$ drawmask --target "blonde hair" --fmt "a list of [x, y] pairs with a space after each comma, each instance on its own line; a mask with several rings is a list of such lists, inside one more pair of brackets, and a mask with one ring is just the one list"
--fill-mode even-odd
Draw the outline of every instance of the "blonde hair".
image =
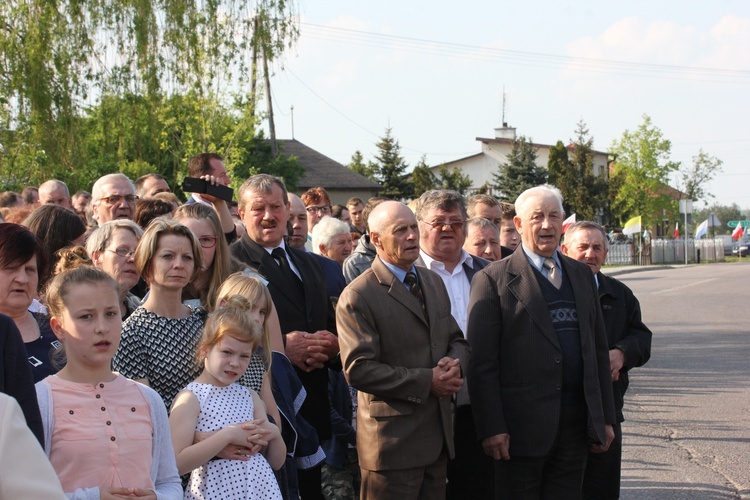
[[242, 295], [230, 295], [223, 306], [210, 315], [204, 327], [202, 336], [197, 353], [198, 361], [202, 363], [208, 352], [220, 342], [224, 337], [229, 336], [239, 341], [252, 344], [255, 350], [260, 346], [264, 335], [262, 329], [249, 314], [255, 304]]
[[83, 266], [94, 266], [85, 247], [79, 245], [74, 247], [66, 247], [57, 251], [56, 255], [58, 259], [54, 269], [53, 274], [55, 276], [67, 271]]
[[136, 249], [134, 257], [134, 262], [138, 273], [149, 285], [152, 278], [152, 259], [156, 254], [158, 247], [159, 239], [164, 235], [172, 235], [185, 237], [190, 242], [193, 256], [194, 267], [193, 272], [189, 278], [189, 282], [194, 281], [203, 267], [203, 254], [197, 238], [190, 229], [174, 220], [162, 217], [158, 217], [151, 222], [141, 238]]
[[200, 271], [209, 273], [208, 286], [198, 292], [201, 303], [210, 313], [216, 301], [218, 289], [233, 269], [232, 257], [218, 216], [213, 208], [197, 203], [180, 206], [174, 214], [174, 220], [181, 221], [185, 219], [206, 220], [212, 228], [216, 241], [214, 259], [211, 265]]
[[271, 353], [270, 336], [268, 328], [268, 319], [274, 308], [272, 299], [270, 293], [265, 285], [256, 277], [247, 275], [242, 272], [237, 272], [230, 275], [224, 282], [218, 291], [214, 308], [218, 309], [221, 302], [235, 296], [243, 296], [251, 305], [250, 310], [252, 306], [257, 304], [261, 309], [265, 309], [266, 313], [262, 328], [262, 337], [259, 345], [262, 349], [262, 357], [267, 367], [267, 371], [270, 370], [272, 357]]

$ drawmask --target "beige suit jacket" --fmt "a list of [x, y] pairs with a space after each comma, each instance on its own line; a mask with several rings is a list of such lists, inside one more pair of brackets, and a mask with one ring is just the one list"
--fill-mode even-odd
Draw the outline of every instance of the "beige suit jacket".
[[340, 297], [337, 308], [337, 325], [343, 365], [348, 383], [359, 391], [357, 421], [357, 445], [360, 466], [368, 470], [395, 470], [424, 466], [433, 463], [444, 448], [453, 456], [450, 398], [431, 395], [432, 369], [445, 356], [459, 359], [463, 371], [468, 367], [470, 349], [460, 329], [451, 315], [450, 301], [442, 280], [428, 269], [416, 268], [426, 304], [426, 315], [419, 302], [377, 257], [371, 268], [349, 284]]

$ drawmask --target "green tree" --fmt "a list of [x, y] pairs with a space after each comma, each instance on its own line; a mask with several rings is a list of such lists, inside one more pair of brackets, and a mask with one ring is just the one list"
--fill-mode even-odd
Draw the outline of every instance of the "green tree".
[[400, 154], [400, 146], [398, 142], [392, 135], [392, 129], [387, 127], [386, 134], [375, 144], [378, 149], [378, 153], [375, 157], [375, 164], [377, 167], [377, 179], [384, 188], [380, 191], [380, 196], [398, 200], [411, 198], [413, 191], [413, 186], [406, 171], [407, 166]]
[[[268, 60], [277, 57], [298, 35], [296, 10], [293, 0], [242, 0], [231, 2], [209, 2], [182, 0], [123, 2], [28, 0], [10, 0], [0, 3], [0, 97], [0, 144], [0, 180], [36, 184], [54, 176], [71, 184], [125, 167], [129, 174], [154, 165], [158, 170], [190, 153], [205, 151], [199, 145], [215, 143], [219, 152], [227, 152], [242, 141], [250, 122], [255, 126], [254, 57], [260, 50]], [[234, 116], [236, 136], [227, 132], [227, 123], [219, 120], [228, 108]], [[110, 137], [92, 137], [91, 118]], [[195, 126], [171, 135], [172, 125], [185, 122]], [[175, 147], [171, 150], [154, 148], [154, 137]], [[182, 108], [169, 100], [177, 96], [186, 96], [188, 102]], [[107, 147], [103, 152], [95, 149], [97, 141]], [[180, 112], [190, 113], [195, 116], [184, 119]], [[89, 109], [81, 108], [81, 103], [93, 103]]]
[[569, 213], [576, 213], [581, 220], [595, 220], [598, 213], [602, 213], [608, 201], [608, 185], [605, 172], [601, 172], [598, 176], [594, 174], [594, 160], [593, 139], [582, 119], [577, 125], [570, 162], [572, 178], [566, 178], [566, 188], [571, 190], [571, 198], [569, 202]]
[[[731, 205], [721, 205], [715, 204], [697, 211], [692, 214], [692, 223], [693, 227], [697, 227], [703, 221], [708, 219], [709, 215], [713, 212], [721, 223], [721, 226], [713, 227], [714, 235], [731, 234], [732, 230], [726, 224], [730, 221], [746, 220], [746, 218], [742, 213], [740, 207], [736, 203]], [[709, 234], [711, 234], [711, 228], [709, 228]]]
[[493, 174], [494, 187], [498, 189], [500, 199], [513, 202], [521, 193], [527, 189], [547, 182], [547, 173], [545, 168], [537, 165], [537, 148], [533, 145], [532, 141], [524, 136], [519, 136], [513, 140], [512, 146], [505, 163], [499, 165], [498, 173]]
[[669, 174], [679, 169], [679, 163], [670, 161], [671, 142], [663, 137], [661, 130], [653, 125], [650, 116], [643, 114], [643, 121], [635, 131], [624, 131], [621, 139], [613, 141], [610, 152], [615, 155], [616, 161], [612, 176], [619, 188], [615, 194], [611, 209], [621, 225], [633, 216], [641, 216], [645, 227], [651, 226], [661, 215], [662, 210], [672, 211], [675, 202], [668, 194]]
[[347, 167], [359, 174], [377, 182], [377, 167], [372, 162], [365, 164], [363, 156], [361, 152], [358, 149], [352, 156], [351, 160]]
[[712, 194], [706, 191], [705, 184], [709, 182], [715, 177], [715, 175], [722, 172], [722, 160], [712, 156], [700, 149], [697, 155], [692, 157], [692, 163], [689, 167], [683, 165], [680, 169], [678, 174], [681, 191], [687, 194], [688, 199], [696, 201], [704, 201], [708, 198], [713, 198]]
[[426, 158], [423, 154], [418, 164], [414, 168], [411, 175], [411, 180], [413, 187], [413, 196], [416, 198], [420, 196], [425, 192], [429, 190], [435, 189], [438, 184], [437, 177], [432, 172], [430, 168], [426, 163]]
[[564, 200], [564, 208], [567, 213], [572, 213], [570, 202], [575, 197], [574, 193], [575, 189], [571, 182], [572, 176], [572, 166], [569, 157], [567, 148], [562, 141], [558, 141], [555, 145], [550, 148], [547, 168], [548, 172], [548, 182], [561, 190]]
[[439, 189], [446, 189], [455, 191], [462, 195], [465, 195], [467, 191], [471, 186], [472, 182], [469, 176], [463, 174], [457, 167], [450, 169], [445, 165], [441, 165], [439, 169], [439, 181], [438, 183]]

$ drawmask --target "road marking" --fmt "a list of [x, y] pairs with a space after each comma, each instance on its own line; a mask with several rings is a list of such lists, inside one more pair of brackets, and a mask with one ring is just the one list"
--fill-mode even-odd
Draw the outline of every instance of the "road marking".
[[654, 292], [651, 294], [661, 294], [668, 293], [701, 284], [717, 280], [719, 278], [710, 278], [705, 280], [693, 282], [689, 284], [671, 288]]

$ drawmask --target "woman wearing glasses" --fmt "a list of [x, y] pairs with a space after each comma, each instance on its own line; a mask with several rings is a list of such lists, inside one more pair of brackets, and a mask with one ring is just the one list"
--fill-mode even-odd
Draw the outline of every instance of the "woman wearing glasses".
[[129, 291], [136, 285], [140, 277], [136, 269], [134, 258], [135, 251], [143, 232], [139, 226], [130, 220], [119, 219], [105, 223], [91, 233], [86, 242], [86, 249], [95, 267], [100, 268], [112, 277], [118, 284], [120, 302], [123, 322], [140, 304], [140, 298]]
[[162, 398], [168, 409], [175, 395], [199, 374], [200, 370], [194, 357], [206, 317], [205, 309], [183, 305], [182, 292], [187, 285], [196, 278], [203, 265], [203, 255], [197, 239], [187, 227], [173, 220], [161, 217], [151, 222], [139, 242], [134, 257], [136, 269], [150, 287], [149, 295], [122, 325], [122, 334], [119, 348], [113, 360], [113, 368], [126, 377], [151, 386]]
[[197, 238], [200, 244], [203, 256], [203, 267], [183, 291], [183, 301], [187, 304], [194, 306], [201, 306], [210, 312], [216, 301], [216, 297], [220, 286], [229, 275], [239, 270], [241, 266], [232, 257], [218, 216], [215, 210], [208, 206], [200, 203], [185, 204], [178, 208], [174, 215], [174, 219], [189, 228]]

